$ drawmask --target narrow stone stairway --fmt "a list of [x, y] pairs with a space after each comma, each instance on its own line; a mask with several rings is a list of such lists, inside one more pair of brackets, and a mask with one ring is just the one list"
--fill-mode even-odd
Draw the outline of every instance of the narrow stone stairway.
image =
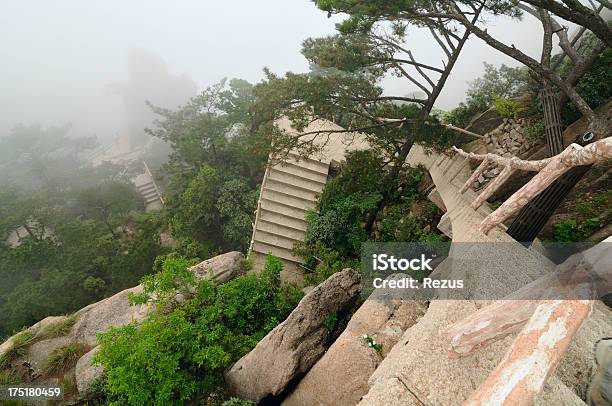
[[284, 271], [283, 280], [294, 281], [298, 279], [302, 273], [301, 266], [301, 260], [292, 253], [293, 245], [296, 241], [304, 241], [306, 226], [305, 215], [307, 210], [315, 208], [317, 197], [322, 191], [327, 181], [329, 162], [299, 157], [291, 153], [286, 161], [268, 167], [263, 181], [250, 249], [255, 261], [255, 269], [262, 269], [266, 254], [270, 253], [281, 259], [284, 264]]
[[134, 179], [134, 183], [139, 193], [142, 197], [144, 199], [146, 211], [161, 209], [164, 205], [163, 197], [148, 167], [144, 161], [145, 172], [139, 175]]

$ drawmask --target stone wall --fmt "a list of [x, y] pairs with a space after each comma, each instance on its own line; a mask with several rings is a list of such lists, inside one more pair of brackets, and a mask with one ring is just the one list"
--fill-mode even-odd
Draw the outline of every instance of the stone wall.
[[[506, 157], [516, 156], [519, 157], [531, 148], [532, 144], [528, 141], [525, 135], [528, 122], [524, 119], [507, 119], [506, 117], [498, 127], [484, 135], [484, 141], [488, 152], [497, 154]], [[487, 170], [474, 182], [473, 187], [476, 190], [483, 188], [491, 179], [495, 177], [501, 172], [501, 168], [491, 164]]]

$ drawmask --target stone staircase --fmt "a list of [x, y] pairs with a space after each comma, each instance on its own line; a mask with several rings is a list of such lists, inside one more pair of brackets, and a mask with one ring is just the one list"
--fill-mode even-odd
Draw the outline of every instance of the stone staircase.
[[315, 207], [318, 196], [322, 191], [327, 181], [329, 162], [299, 157], [294, 154], [289, 154], [288, 158], [282, 162], [270, 165], [267, 169], [262, 184], [250, 250], [255, 259], [255, 269], [262, 269], [266, 254], [270, 253], [281, 259], [284, 263], [283, 280], [292, 281], [298, 280], [302, 274], [301, 265], [301, 260], [292, 253], [294, 242], [304, 240], [306, 227], [305, 215], [306, 211]]
[[142, 197], [144, 199], [146, 211], [161, 209], [164, 205], [164, 201], [160, 191], [145, 161], [143, 161], [145, 172], [139, 175], [134, 179], [134, 183], [139, 193]]

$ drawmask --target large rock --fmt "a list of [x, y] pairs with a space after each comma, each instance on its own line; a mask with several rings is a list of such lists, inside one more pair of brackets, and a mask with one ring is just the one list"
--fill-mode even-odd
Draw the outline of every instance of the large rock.
[[254, 349], [238, 361], [225, 375], [226, 386], [229, 392], [241, 398], [258, 401], [269, 396], [279, 395], [297, 378], [306, 373], [325, 352], [329, 331], [323, 326], [323, 322], [330, 314], [344, 310], [353, 304], [360, 291], [360, 275], [352, 270], [346, 269], [333, 275], [306, 295], [286, 320], [281, 323], [263, 338]]
[[189, 269], [196, 274], [197, 279], [207, 278], [217, 283], [224, 283], [238, 276], [243, 270], [243, 265], [244, 257], [242, 253], [235, 251], [217, 256], [204, 261]]
[[97, 333], [106, 331], [111, 328], [127, 324], [133, 321], [138, 322], [142, 321], [148, 313], [150, 306], [146, 305], [140, 305], [132, 306], [129, 302], [129, 297], [131, 293], [137, 294], [142, 292], [143, 288], [140, 285], [133, 288], [127, 289], [101, 301], [89, 305], [77, 312], [77, 319], [70, 334], [72, 341], [77, 342], [93, 347], [97, 344], [96, 339]]
[[100, 365], [93, 365], [92, 360], [94, 356], [99, 350], [99, 345], [81, 357], [78, 361], [75, 368], [75, 373], [78, 392], [80, 396], [85, 397], [91, 393], [92, 384], [102, 376], [104, 372], [104, 368]]
[[484, 135], [490, 132], [498, 127], [503, 123], [504, 120], [493, 106], [486, 111], [474, 118], [472, 120], [466, 128], [466, 130], [479, 134]]
[[[378, 366], [384, 357], [393, 347], [406, 329], [415, 324], [425, 313], [427, 306], [425, 302], [413, 300], [392, 300], [383, 298], [384, 289], [377, 289], [353, 316], [344, 331], [324, 355], [306, 375], [283, 403], [286, 406], [319, 405], [340, 406], [353, 406], [368, 392], [368, 379]], [[382, 354], [367, 346], [363, 336], [369, 335], [373, 340], [382, 345]]]

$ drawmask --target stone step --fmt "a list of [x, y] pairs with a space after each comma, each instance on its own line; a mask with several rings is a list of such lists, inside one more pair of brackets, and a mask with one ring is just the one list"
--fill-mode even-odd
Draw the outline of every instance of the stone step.
[[299, 163], [284, 162], [273, 167], [274, 170], [291, 174], [298, 176], [302, 178], [308, 179], [318, 183], [327, 183], [327, 172], [323, 173], [312, 170], [305, 167], [300, 166]]
[[291, 250], [284, 248], [279, 247], [256, 241], [253, 244], [252, 251], [260, 253], [264, 255], [270, 253], [277, 257], [297, 263], [301, 263], [301, 259], [291, 253]]
[[329, 170], [329, 163], [328, 163], [313, 159], [300, 157], [299, 155], [293, 153], [289, 153], [287, 161], [288, 162], [296, 164], [304, 168], [327, 175]]
[[320, 191], [317, 192], [297, 186], [288, 184], [281, 181], [277, 181], [273, 179], [267, 178], [264, 188], [270, 190], [282, 193], [296, 197], [307, 201], [316, 202]]
[[271, 211], [261, 208], [259, 220], [270, 222], [268, 223], [278, 224], [282, 226], [289, 227], [298, 230], [305, 231], [307, 226], [305, 220], [289, 217], [282, 214]]
[[271, 168], [268, 174], [268, 179], [273, 180], [287, 184], [313, 192], [317, 193], [321, 192], [325, 184], [326, 183], [314, 181], [300, 176], [295, 174], [291, 174], [286, 172], [282, 172], [274, 168]]
[[310, 207], [304, 207], [304, 202], [299, 201], [299, 199], [291, 199], [287, 197], [281, 196], [281, 198], [275, 197], [268, 194], [264, 194], [261, 198], [261, 202], [264, 202], [281, 205], [286, 207], [292, 211], [298, 211], [304, 214], [308, 208], [314, 207], [314, 204], [310, 203]]
[[262, 198], [265, 199], [275, 201], [282, 201], [294, 207], [300, 208], [304, 210], [313, 209], [316, 205], [316, 201], [307, 199], [297, 196], [291, 194], [283, 191], [279, 191], [265, 187], [263, 188]]
[[464, 161], [459, 157], [455, 157], [444, 167], [442, 172], [445, 177], [449, 177], [450, 178], [451, 176], [456, 174], [456, 171], [462, 168], [464, 164]]
[[291, 251], [293, 247], [296, 240], [277, 234], [269, 233], [258, 229], [255, 233], [254, 238], [254, 242], [258, 242], [273, 246], [287, 249]]
[[142, 192], [141, 191], [141, 195], [145, 198], [147, 198], [153, 196], [157, 198], [158, 196], [157, 191], [155, 190], [148, 190], [150, 191]]
[[304, 220], [304, 216], [305, 214], [304, 210], [294, 207], [289, 206], [278, 202], [262, 199], [261, 202], [261, 209], [277, 213], [287, 217], [300, 220]]
[[147, 204], [155, 202], [160, 202], [161, 204], [161, 202], [158, 197], [151, 197], [147, 199], [145, 199], [145, 203]]
[[286, 225], [271, 222], [264, 220], [260, 218], [257, 226], [257, 231], [261, 230], [265, 232], [274, 234], [284, 236], [293, 240], [297, 240], [301, 241], [304, 239], [305, 233], [303, 230], [294, 228]]
[[154, 184], [151, 182], [147, 183], [144, 183], [137, 186], [137, 188], [139, 191], [150, 190], [154, 190], [156, 189]]

